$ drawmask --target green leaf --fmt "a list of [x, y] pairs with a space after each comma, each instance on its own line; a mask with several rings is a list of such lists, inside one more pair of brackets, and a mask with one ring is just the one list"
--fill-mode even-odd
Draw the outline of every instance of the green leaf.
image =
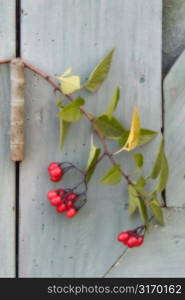
[[133, 155], [133, 156], [136, 166], [140, 168], [143, 166], [144, 158], [143, 160], [143, 155], [140, 153], [136, 154]]
[[110, 118], [112, 117], [113, 113], [115, 110], [117, 106], [120, 96], [120, 89], [121, 88], [117, 87], [112, 99], [105, 114]]
[[167, 159], [165, 153], [163, 153], [163, 155], [161, 165], [161, 170], [160, 174], [159, 181], [157, 188], [158, 193], [159, 192], [162, 192], [164, 189], [168, 180], [169, 173], [169, 169]]
[[[81, 116], [81, 112], [79, 108], [78, 107], [70, 106], [71, 107], [67, 106], [62, 110], [62, 111], [60, 115], [60, 119], [61, 117], [64, 121], [71, 122], [76, 122], [80, 120]], [[71, 103], [70, 105], [72, 105]]]
[[145, 224], [148, 222], [148, 217], [147, 210], [145, 205], [144, 200], [138, 197], [137, 200], [137, 204], [139, 211], [141, 219]]
[[157, 178], [161, 170], [162, 160], [163, 160], [164, 146], [164, 141], [162, 138], [162, 141], [161, 141], [157, 156], [153, 167], [152, 171], [150, 175], [150, 178], [155, 179]]
[[110, 51], [107, 56], [105, 56], [101, 62], [97, 65], [90, 75], [87, 82], [84, 86], [87, 90], [91, 92], [95, 92], [101, 85], [106, 78], [108, 74], [112, 60], [113, 52], [114, 54], [114, 49]]
[[145, 178], [142, 176], [141, 175], [137, 181], [136, 180], [135, 189], [144, 197], [150, 196], [149, 195], [145, 190], [145, 186], [147, 182]]
[[125, 144], [128, 138], [130, 131], [129, 130], [125, 130], [122, 135], [118, 140], [118, 145], [121, 147], [123, 147]]
[[164, 140], [162, 139], [154, 165], [151, 173], [148, 178], [156, 179], [159, 175], [159, 181], [155, 189], [155, 191], [162, 192], [165, 187], [168, 180], [169, 173], [169, 169], [167, 159], [164, 150]]
[[94, 120], [94, 124], [98, 130], [101, 134], [103, 136], [110, 139], [117, 139], [121, 136], [122, 136], [125, 130], [123, 126], [117, 119], [113, 117], [110, 120], [109, 117], [107, 115], [103, 115]]
[[146, 179], [142, 176], [140, 176], [138, 180], [136, 182], [135, 187], [137, 188], [141, 188], [139, 187], [143, 188], [146, 184]]
[[133, 214], [136, 210], [138, 208], [141, 219], [145, 224], [148, 222], [148, 216], [146, 207], [144, 201], [139, 195], [137, 191], [134, 186], [129, 185], [128, 187], [129, 191], [129, 199], [130, 201], [129, 214]]
[[66, 106], [61, 110], [57, 116], [67, 122], [74, 122], [79, 121], [80, 117], [81, 117], [81, 113], [80, 108], [83, 104], [84, 106], [85, 100], [83, 98], [79, 97], [74, 101], [74, 102]]
[[81, 97], [77, 97], [79, 98], [76, 98], [75, 102], [74, 100], [72, 104], [77, 107], [83, 106], [85, 104], [85, 100]]
[[71, 124], [70, 123], [65, 121], [60, 118], [59, 120], [60, 124], [60, 144], [61, 148], [62, 148], [65, 142], [65, 140], [67, 136], [68, 131]]
[[159, 133], [151, 130], [141, 128], [140, 133], [139, 145], [137, 146], [141, 146], [151, 141], [151, 140]]
[[137, 206], [137, 200], [138, 202], [137, 197], [138, 199], [137, 193], [133, 186], [129, 185], [128, 186], [129, 203], [129, 214], [130, 216], [134, 214], [136, 212]]
[[[139, 147], [149, 142], [158, 134], [157, 132], [146, 129], [141, 128], [140, 131], [139, 143], [138, 147]], [[129, 130], [125, 130], [124, 134], [119, 138], [118, 143], [119, 146], [122, 147], [124, 146], [128, 138], [130, 130], [129, 132]]]
[[157, 199], [157, 198], [154, 197], [151, 201], [150, 200], [149, 206], [156, 220], [162, 225], [164, 225], [164, 221], [162, 208], [161, 207]]
[[88, 182], [91, 178], [91, 177], [93, 174], [95, 169], [95, 165], [99, 157], [101, 150], [102, 149], [97, 148], [93, 145], [91, 145], [90, 152], [89, 151], [89, 156], [86, 169], [86, 181]]
[[64, 101], [63, 99], [58, 99], [56, 102], [56, 107], [60, 109], [64, 107], [63, 105]]
[[110, 185], [114, 184], [118, 184], [121, 180], [122, 176], [121, 178], [120, 167], [120, 165], [116, 165], [108, 171], [100, 181], [101, 184], [110, 184]]

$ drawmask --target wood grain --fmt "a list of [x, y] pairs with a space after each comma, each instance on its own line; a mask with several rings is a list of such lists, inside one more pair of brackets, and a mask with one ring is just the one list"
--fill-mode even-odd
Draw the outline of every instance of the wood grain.
[[[138, 224], [138, 220], [134, 219], [130, 220], [127, 213], [128, 203], [125, 183], [112, 187], [100, 185], [98, 181], [110, 166], [107, 161], [101, 163], [92, 179], [88, 192], [88, 202], [75, 219], [69, 220], [60, 215], [56, 214], [54, 209], [50, 206], [45, 196], [48, 190], [56, 186], [48, 181], [47, 164], [53, 161], [62, 161], [67, 160], [77, 164], [83, 169], [86, 164], [90, 142], [90, 131], [89, 124], [84, 120], [72, 126], [63, 151], [58, 147], [58, 137], [59, 125], [55, 116], [56, 112], [55, 101], [60, 95], [56, 96], [48, 84], [29, 71], [26, 71], [26, 160], [21, 164], [20, 209], [21, 218], [20, 229], [20, 277], [102, 277], [122, 253], [123, 249], [116, 241], [117, 233], [123, 229], [131, 228]], [[61, 75], [68, 67], [72, 67], [75, 74], [80, 74], [83, 83], [92, 69], [103, 56], [114, 47], [117, 47], [110, 74], [107, 80], [96, 94], [83, 93], [87, 101], [86, 109], [98, 114], [103, 112], [117, 85], [122, 86], [122, 95], [117, 114], [119, 119], [124, 121], [125, 126], [129, 127], [134, 104], [138, 104], [142, 121], [142, 126], [159, 131], [161, 127], [161, 22], [162, 0], [135, 0], [131, 1], [123, 0], [88, 0], [84, 1], [76, 0], [60, 1], [38, 0], [34, 6], [32, 0], [22, 0], [22, 26], [21, 49], [23, 58], [27, 60], [52, 75]], [[146, 170], [150, 169], [150, 164], [158, 145], [157, 140], [144, 148], [147, 154], [146, 163]], [[126, 172], [132, 166], [128, 162], [129, 154], [122, 154], [118, 158]], [[75, 181], [75, 175], [71, 175], [64, 180], [63, 186]]]
[[[0, 65], [0, 146], [0, 174], [1, 178], [0, 183], [0, 261], [1, 265], [0, 270], [0, 277], [15, 277], [15, 203], [15, 166], [10, 160], [9, 142], [10, 140], [9, 132], [10, 96], [10, 76], [9, 67]], [[0, 45], [1, 43], [0, 52], [0, 59], [3, 59], [15, 56], [15, 1], [8, 0], [6, 1], [0, 0]]]
[[163, 74], [166, 74], [175, 62], [176, 60], [183, 51], [185, 47], [185, 42], [184, 38], [185, 32], [185, 17], [184, 19], [185, 11], [185, 1], [183, 0], [163, 0]]
[[24, 83], [25, 85], [24, 78], [24, 64], [22, 60], [18, 58], [16, 58], [11, 61], [11, 102], [10, 125], [10, 154], [11, 160], [16, 161], [22, 161], [24, 158]]
[[185, 103], [185, 91], [184, 87], [185, 69], [184, 70], [185, 62], [185, 52], [183, 52], [166, 77], [164, 81], [164, 89], [165, 111], [165, 132], [166, 150], [170, 166], [170, 176], [168, 185], [166, 190], [167, 200], [167, 205], [170, 206], [181, 207], [185, 207], [185, 201], [184, 197], [185, 187], [185, 167], [184, 156], [185, 146], [184, 131], [183, 129], [185, 125], [184, 115]]

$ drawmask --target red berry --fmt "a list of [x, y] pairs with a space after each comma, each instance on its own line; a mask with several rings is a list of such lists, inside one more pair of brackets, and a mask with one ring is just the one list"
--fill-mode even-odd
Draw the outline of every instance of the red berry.
[[67, 208], [71, 208], [74, 207], [73, 202], [70, 200], [66, 203], [67, 207]]
[[69, 218], [73, 218], [77, 213], [76, 209], [74, 208], [69, 208], [66, 213], [66, 217]]
[[130, 230], [126, 232], [128, 233], [131, 238], [131, 236], [135, 236], [135, 235], [134, 231]]
[[74, 193], [71, 193], [66, 196], [66, 200], [69, 201], [69, 200], [74, 201], [78, 196], [78, 195]]
[[52, 206], [57, 206], [61, 204], [62, 202], [59, 196], [55, 196], [57, 197], [52, 198], [50, 202]]
[[54, 182], [57, 182], [61, 180], [62, 176], [55, 176], [57, 177], [52, 176], [51, 178], [50, 176], [50, 180]]
[[129, 238], [127, 242], [127, 246], [130, 248], [131, 248], [137, 245], [137, 238], [133, 236], [129, 237]]
[[54, 162], [53, 162], [49, 164], [48, 166], [48, 170], [50, 173], [51, 170], [59, 167], [58, 163]]
[[128, 246], [128, 240], [124, 241], [121, 243], [124, 244], [126, 246]]
[[123, 232], [119, 233], [119, 234], [117, 238], [118, 241], [121, 242], [126, 242], [128, 240], [129, 236], [130, 235], [126, 232]]
[[47, 196], [48, 199], [50, 200], [55, 197], [57, 196], [57, 192], [54, 190], [50, 190], [52, 191], [48, 191]]
[[61, 189], [61, 192], [60, 190], [59, 194], [62, 198], [66, 193], [66, 191]]
[[57, 168], [52, 169], [50, 172], [51, 177], [57, 177], [62, 175], [62, 171], [61, 168], [57, 167]]
[[[66, 193], [66, 191], [64, 189], [60, 188], [56, 190], [56, 191], [60, 197], [63, 197]], [[57, 176], [56, 178], [58, 178]]]
[[59, 193], [64, 190], [60, 188], [55, 190], [58, 194]]
[[144, 241], [144, 240], [142, 236], [138, 236], [137, 238], [137, 242], [135, 246], [137, 247], [142, 245]]
[[65, 204], [63, 202], [61, 205], [57, 206], [56, 210], [57, 210], [58, 213], [64, 213], [62, 212], [66, 211], [67, 208]]

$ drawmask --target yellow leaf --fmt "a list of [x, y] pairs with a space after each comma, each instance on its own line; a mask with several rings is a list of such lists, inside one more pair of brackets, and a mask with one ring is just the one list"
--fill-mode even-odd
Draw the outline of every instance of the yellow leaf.
[[62, 77], [65, 77], [69, 75], [70, 73], [71, 75], [72, 69], [73, 68], [68, 68], [62, 75]]
[[140, 123], [140, 119], [139, 115], [138, 108], [135, 106], [132, 118], [132, 120], [130, 132], [127, 140], [125, 144], [121, 149], [114, 153], [115, 154], [117, 154], [123, 151], [123, 150], [130, 151], [137, 147], [139, 143], [140, 131], [141, 126]]
[[[72, 71], [71, 67], [64, 72], [62, 76], [56, 78], [58, 78], [59, 79], [61, 87], [62, 92], [65, 94], [70, 94], [80, 89], [80, 77], [78, 76], [68, 76]], [[66, 77], [67, 76], [69, 77]]]
[[72, 76], [65, 78], [61, 78], [61, 88], [63, 93], [66, 94], [70, 94], [80, 89], [80, 77], [78, 76]]

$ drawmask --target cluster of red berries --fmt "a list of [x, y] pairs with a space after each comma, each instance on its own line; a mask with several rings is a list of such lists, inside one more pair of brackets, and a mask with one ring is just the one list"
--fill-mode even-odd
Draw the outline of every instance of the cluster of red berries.
[[117, 239], [117, 240], [130, 248], [137, 247], [141, 246], [143, 244], [144, 240], [144, 235], [139, 233], [138, 232], [139, 227], [135, 230], [131, 230], [119, 233]]
[[57, 162], [52, 162], [50, 165], [49, 163], [48, 170], [50, 176], [50, 180], [54, 182], [57, 182], [61, 180], [64, 173], [63, 169], [61, 168], [60, 164], [56, 163]]
[[[62, 189], [62, 188], [54, 190], [50, 190], [47, 194], [47, 198], [49, 199], [51, 205], [56, 207], [56, 211], [61, 214], [65, 212], [66, 217], [69, 218], [73, 218], [77, 213], [81, 207], [85, 204], [86, 200], [87, 184], [86, 185], [85, 175], [82, 170], [81, 170], [73, 164], [69, 162], [63, 162], [61, 163], [53, 162], [49, 164], [48, 169], [49, 174], [50, 178], [51, 181], [56, 182], [60, 181], [65, 173], [71, 169], [78, 171], [85, 178], [79, 184], [72, 188], [68, 189]], [[83, 183], [85, 187], [85, 191], [76, 193], [73, 191], [75, 190], [81, 186]], [[76, 205], [76, 201], [78, 201], [78, 206]]]
[[50, 201], [50, 203], [51, 205], [56, 207], [56, 211], [59, 213], [63, 213], [65, 212], [66, 217], [69, 218], [73, 218], [77, 213], [78, 209], [76, 208], [74, 203], [77, 198], [78, 198], [78, 194], [73, 193], [72, 191], [62, 189], [58, 189], [56, 190], [52, 190], [47, 193], [47, 197]]

